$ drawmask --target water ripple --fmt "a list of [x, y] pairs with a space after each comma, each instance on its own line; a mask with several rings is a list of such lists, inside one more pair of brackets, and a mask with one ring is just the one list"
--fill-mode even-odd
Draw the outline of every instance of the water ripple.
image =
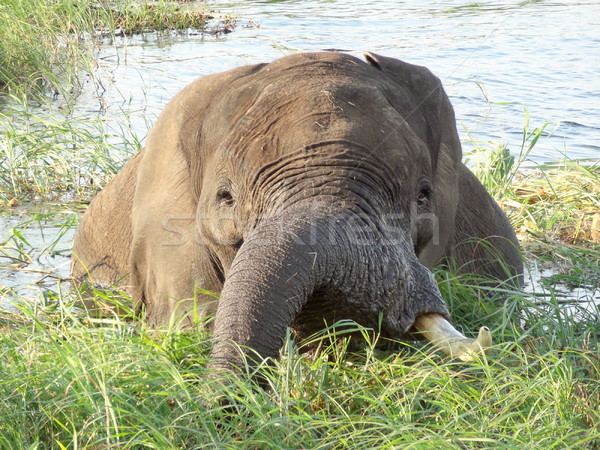
[[[596, 2], [548, 2], [507, 0], [477, 3], [461, 0], [403, 2], [364, 0], [359, 2], [338, 0], [256, 1], [219, 4], [218, 8], [225, 12], [235, 11], [241, 25], [251, 20], [260, 26], [252, 28], [238, 27], [235, 32], [222, 36], [157, 37], [152, 35], [133, 38], [122, 45], [102, 47], [103, 68], [113, 81], [103, 99], [115, 108], [121, 108], [125, 97], [132, 109], [143, 109], [151, 120], [177, 91], [197, 77], [245, 64], [269, 61], [294, 51], [318, 51], [331, 48], [348, 50], [357, 57], [368, 50], [430, 67], [442, 80], [455, 107], [462, 139], [467, 140], [466, 128], [479, 140], [505, 139], [510, 148], [519, 146], [525, 119], [525, 107], [529, 112], [531, 126], [540, 127], [547, 122], [553, 126], [560, 123], [554, 135], [539, 142], [531, 156], [535, 161], [549, 161], [563, 158], [565, 150], [574, 158], [598, 158], [600, 117], [600, 5]], [[140, 120], [135, 130], [144, 135], [148, 125], [147, 120]], [[91, 93], [79, 101], [83, 106], [93, 102]], [[120, 64], [115, 67], [118, 52]]]

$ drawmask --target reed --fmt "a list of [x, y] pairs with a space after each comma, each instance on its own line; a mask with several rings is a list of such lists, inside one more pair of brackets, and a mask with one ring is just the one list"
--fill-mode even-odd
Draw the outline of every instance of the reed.
[[141, 146], [141, 138], [131, 134], [129, 116], [134, 113], [123, 114], [109, 125], [101, 117], [78, 115], [54, 110], [52, 103], [46, 103], [46, 108], [29, 109], [29, 100], [22, 96], [12, 96], [11, 107], [5, 109], [0, 117], [0, 207], [9, 204], [23, 204], [29, 202], [68, 201], [85, 199], [102, 187]]

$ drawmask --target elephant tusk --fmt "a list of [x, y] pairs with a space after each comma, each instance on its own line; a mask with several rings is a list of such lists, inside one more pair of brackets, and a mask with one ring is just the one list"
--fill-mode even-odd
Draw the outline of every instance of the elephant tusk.
[[467, 338], [458, 331], [445, 319], [441, 315], [435, 314], [426, 314], [418, 317], [415, 321], [414, 326], [427, 340], [431, 342], [439, 348], [446, 354], [465, 362], [470, 362], [474, 361], [476, 355], [489, 354], [492, 344], [492, 337], [489, 328], [484, 326], [480, 328], [477, 339], [471, 339]]

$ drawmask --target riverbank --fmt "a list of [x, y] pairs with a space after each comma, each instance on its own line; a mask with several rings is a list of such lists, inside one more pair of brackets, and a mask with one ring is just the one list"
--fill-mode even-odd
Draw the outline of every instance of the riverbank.
[[215, 24], [208, 22], [215, 17], [202, 2], [194, 0], [183, 2], [174, 1], [106, 0], [63, 0], [59, 2], [50, 2], [43, 0], [13, 0], [0, 8], [0, 61], [0, 89], [22, 95], [61, 96], [68, 100], [76, 98], [87, 82], [96, 83], [95, 72], [98, 66], [98, 50], [101, 44], [110, 42], [117, 37], [147, 32], [177, 31], [214, 34], [229, 33], [235, 26], [235, 19], [230, 16], [218, 19]]

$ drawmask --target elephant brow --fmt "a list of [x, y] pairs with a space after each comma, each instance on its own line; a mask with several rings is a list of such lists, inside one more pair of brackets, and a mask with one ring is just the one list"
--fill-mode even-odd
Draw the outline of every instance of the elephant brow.
[[[356, 142], [344, 139], [331, 139], [305, 145], [297, 150], [282, 156], [264, 165], [260, 171], [258, 171], [254, 178], [253, 186], [259, 186], [261, 179], [268, 179], [278, 172], [284, 166], [288, 164], [300, 161], [305, 161], [308, 152], [317, 153], [320, 148], [342, 144], [346, 150], [357, 149], [363, 150], [357, 158], [351, 159], [356, 165], [352, 166], [351, 171], [361, 167], [363, 162], [368, 158], [372, 161], [369, 162], [378, 169], [384, 171], [386, 165], [370, 152], [368, 148], [361, 144]], [[339, 165], [339, 159], [334, 164]]]

